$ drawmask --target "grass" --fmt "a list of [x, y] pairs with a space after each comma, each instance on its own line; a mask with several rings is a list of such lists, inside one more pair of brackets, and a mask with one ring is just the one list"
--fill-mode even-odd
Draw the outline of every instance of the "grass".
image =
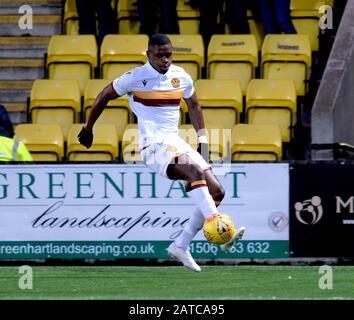
[[319, 272], [319, 267], [307, 266], [202, 266], [202, 273], [194, 273], [182, 267], [109, 267], [105, 266], [69, 267], [52, 267], [40, 266], [33, 268], [33, 289], [19, 289], [20, 277], [25, 276], [19, 273], [19, 267], [0, 267], [0, 299], [107, 299], [130, 300], [172, 300], [176, 299], [191, 300], [205, 299], [220, 300], [264, 300], [285, 299], [289, 300], [328, 299], [354, 299], [354, 266], [333, 266], [333, 289], [319, 289], [319, 279], [325, 275]]

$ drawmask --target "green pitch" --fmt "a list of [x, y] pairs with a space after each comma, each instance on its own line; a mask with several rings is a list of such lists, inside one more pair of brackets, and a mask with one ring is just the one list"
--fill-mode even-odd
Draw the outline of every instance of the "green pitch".
[[[98, 267], [94, 266], [80, 267], [32, 267], [33, 275], [33, 289], [19, 289], [20, 279], [24, 274], [19, 274], [19, 267], [0, 267], [0, 299], [145, 299], [153, 300], [164, 299], [211, 299], [215, 300], [222, 299], [343, 299], [354, 299], [354, 266], [332, 266], [333, 289], [321, 289], [319, 285], [328, 284], [329, 274], [319, 272], [319, 267], [307, 266], [202, 266], [202, 272], [197, 274], [182, 267]], [[324, 275], [328, 278], [320, 280]]]

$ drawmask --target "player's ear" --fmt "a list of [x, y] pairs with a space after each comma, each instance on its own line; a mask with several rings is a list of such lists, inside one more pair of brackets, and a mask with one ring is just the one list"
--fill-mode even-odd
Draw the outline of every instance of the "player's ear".
[[149, 59], [150, 57], [150, 53], [147, 49], [146, 54]]

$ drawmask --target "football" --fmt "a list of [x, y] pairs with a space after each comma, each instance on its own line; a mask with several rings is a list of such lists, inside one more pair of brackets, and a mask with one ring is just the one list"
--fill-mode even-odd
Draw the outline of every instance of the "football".
[[205, 237], [209, 242], [214, 244], [221, 245], [229, 241], [233, 237], [235, 230], [233, 222], [231, 217], [226, 214], [219, 213], [217, 214], [213, 214], [207, 217], [204, 222], [203, 228], [203, 232]]

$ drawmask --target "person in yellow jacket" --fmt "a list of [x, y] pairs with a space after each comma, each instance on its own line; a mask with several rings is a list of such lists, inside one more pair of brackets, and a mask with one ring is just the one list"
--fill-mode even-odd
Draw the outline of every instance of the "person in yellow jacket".
[[7, 111], [4, 106], [0, 105], [0, 162], [11, 161], [33, 161], [32, 157], [24, 143], [18, 140], [14, 137], [14, 133], [13, 126]]

